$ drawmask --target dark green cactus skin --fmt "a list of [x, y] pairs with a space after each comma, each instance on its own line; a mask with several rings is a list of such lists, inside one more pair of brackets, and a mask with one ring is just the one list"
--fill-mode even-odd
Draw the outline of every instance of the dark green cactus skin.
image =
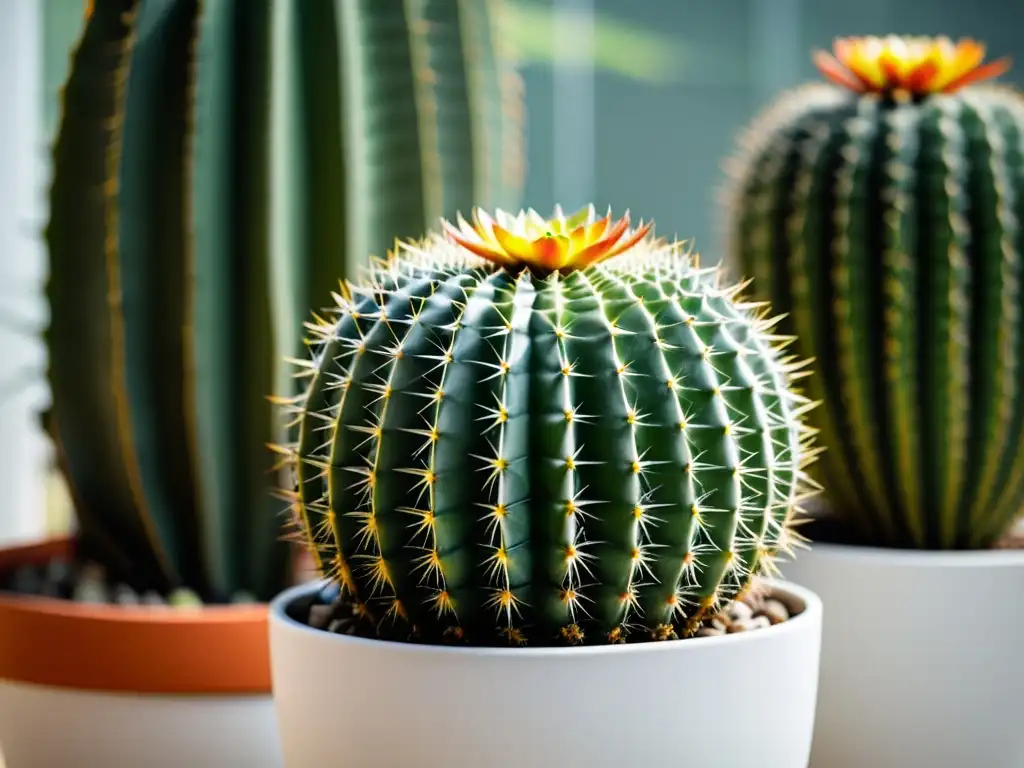
[[521, 142], [517, 82], [489, 35], [495, 9], [489, 0], [430, 2], [426, 0], [96, 0], [71, 64], [54, 153], [48, 227], [50, 325], [46, 333], [53, 404], [50, 424], [76, 506], [83, 548], [136, 588], [166, 591], [183, 586], [214, 602], [242, 590], [267, 600], [287, 583], [290, 566], [272, 454], [266, 445], [280, 441], [283, 428], [267, 395], [295, 388], [285, 357], [305, 357], [302, 324], [310, 308], [331, 303], [330, 288], [369, 253], [384, 253], [394, 239], [422, 233], [427, 221], [482, 200], [513, 204], [519, 195]]
[[779, 330], [798, 336], [794, 351], [816, 360], [809, 395], [824, 402], [812, 415], [825, 451], [818, 467], [830, 507], [859, 528], [858, 540], [885, 546], [951, 549], [988, 547], [1005, 532], [1024, 504], [1024, 387], [1022, 381], [1021, 251], [1024, 246], [1024, 100], [1006, 88], [980, 86], [902, 103], [872, 95], [860, 96], [832, 86], [811, 85], [792, 94], [751, 128], [745, 155], [738, 164], [729, 204], [730, 250], [735, 264], [753, 279], [752, 293], [788, 316]]
[[290, 449], [296, 468], [297, 501], [310, 543], [353, 604], [383, 638], [469, 643], [588, 644], [683, 637], [749, 585], [752, 574], [771, 572], [774, 558], [793, 541], [790, 522], [806, 488], [801, 464], [810, 456], [800, 416], [807, 403], [789, 384], [793, 362], [778, 355], [768, 322], [736, 298], [737, 288], [718, 288], [715, 270], [698, 269], [679, 252], [635, 263], [628, 254], [583, 270], [545, 276], [464, 262], [438, 242], [438, 258], [402, 254], [339, 300], [339, 310], [313, 327], [314, 357], [307, 367], [308, 389], [298, 406], [301, 439]]

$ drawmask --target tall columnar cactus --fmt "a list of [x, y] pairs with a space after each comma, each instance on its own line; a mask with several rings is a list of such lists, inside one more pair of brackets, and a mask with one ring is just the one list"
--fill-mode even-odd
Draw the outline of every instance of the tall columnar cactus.
[[741, 286], [721, 287], [716, 269], [703, 269], [676, 244], [652, 238], [649, 224], [632, 230], [628, 219], [597, 218], [592, 207], [567, 218], [559, 211], [547, 222], [536, 214], [474, 213], [475, 229], [459, 217], [459, 226], [403, 245], [336, 297], [338, 308], [310, 323], [312, 358], [303, 368], [309, 384], [292, 406], [300, 422], [299, 442], [279, 449], [295, 466], [295, 500], [305, 539], [355, 610], [384, 637], [468, 642], [595, 643], [684, 636], [744, 589], [795, 538], [790, 525], [805, 489], [802, 466], [813, 457], [800, 418], [808, 403], [789, 385], [798, 364], [779, 355], [766, 313], [737, 299]]
[[833, 56], [821, 52], [816, 62], [832, 84], [809, 84], [794, 91], [750, 127], [730, 188], [729, 223], [734, 261], [753, 282], [753, 293], [789, 316], [780, 329], [797, 335], [796, 351], [816, 359], [809, 395], [825, 402], [813, 419], [823, 438], [825, 457], [818, 466], [832, 506], [870, 543], [923, 548], [987, 547], [1005, 531], [1024, 503], [1024, 316], [1021, 312], [1021, 252], [1024, 240], [1024, 102], [1011, 88], [973, 84], [1006, 71], [1005, 60], [982, 65], [984, 48], [970, 40], [955, 45], [947, 39], [837, 39]]
[[281, 440], [268, 394], [284, 390], [291, 372], [282, 357], [304, 356], [302, 323], [310, 308], [331, 302], [329, 287], [367, 252], [384, 253], [396, 237], [416, 235], [437, 216], [480, 200], [515, 201], [520, 183], [519, 88], [492, 35], [494, 4], [486, 0], [94, 0], [71, 66], [54, 155], [50, 221], [46, 232], [51, 262], [48, 294], [52, 315], [47, 339], [54, 404], [51, 422], [75, 499], [84, 545], [121, 577], [142, 588], [189, 587], [213, 601], [242, 589], [267, 599], [284, 585], [286, 560], [268, 442]]

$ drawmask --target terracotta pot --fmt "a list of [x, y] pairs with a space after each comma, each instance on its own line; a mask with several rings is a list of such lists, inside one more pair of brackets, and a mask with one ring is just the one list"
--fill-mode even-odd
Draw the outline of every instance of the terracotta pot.
[[[271, 768], [282, 765], [272, 702], [266, 605], [222, 606], [191, 609], [80, 604], [64, 600], [0, 593], [0, 764], [10, 768], [41, 768], [60, 765], [184, 766], [250, 765]], [[0, 572], [69, 555], [72, 547], [66, 538], [0, 550]]]

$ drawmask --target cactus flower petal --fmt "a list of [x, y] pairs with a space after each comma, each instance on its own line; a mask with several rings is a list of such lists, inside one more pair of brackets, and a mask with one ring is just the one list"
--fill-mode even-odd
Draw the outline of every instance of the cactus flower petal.
[[479, 256], [505, 266], [516, 264], [544, 271], [560, 270], [568, 272], [625, 253], [642, 242], [652, 230], [653, 221], [632, 230], [628, 211], [620, 218], [613, 221], [611, 213], [598, 220], [594, 207], [590, 205], [567, 217], [558, 207], [551, 218], [545, 219], [531, 209], [514, 216], [498, 209], [493, 216], [475, 208], [472, 215], [473, 225], [469, 225], [461, 215], [457, 216], [458, 227], [442, 220], [443, 231], [452, 242]]
[[964, 39], [954, 43], [947, 37], [936, 38], [887, 36], [838, 38], [834, 41], [832, 54], [820, 51], [815, 53], [814, 62], [823, 75], [832, 82], [855, 92], [902, 92], [915, 95], [934, 93], [950, 93], [972, 83], [996, 77], [1007, 71], [1011, 62], [1005, 58], [983, 65], [985, 47], [972, 39]]

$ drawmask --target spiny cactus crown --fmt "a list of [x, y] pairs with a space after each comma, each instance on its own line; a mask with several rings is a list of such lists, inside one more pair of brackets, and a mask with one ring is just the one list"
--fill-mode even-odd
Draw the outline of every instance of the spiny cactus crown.
[[339, 582], [356, 613], [382, 637], [474, 643], [600, 643], [683, 636], [747, 587], [755, 574], [772, 571], [774, 557], [798, 540], [790, 523], [809, 484], [802, 467], [814, 457], [800, 416], [811, 406], [790, 384], [801, 364], [781, 356], [763, 308], [737, 300], [742, 286], [720, 287], [716, 269], [703, 269], [677, 244], [596, 216], [592, 207], [567, 219], [559, 212], [546, 223], [533, 212], [474, 216], [483, 233], [444, 225], [448, 238], [431, 234], [419, 242], [401, 244], [358, 285], [345, 284], [333, 311], [309, 324], [313, 357], [302, 365], [309, 386], [290, 406], [298, 423], [298, 443], [277, 448], [294, 464], [296, 485], [290, 490], [303, 538], [326, 573]]

